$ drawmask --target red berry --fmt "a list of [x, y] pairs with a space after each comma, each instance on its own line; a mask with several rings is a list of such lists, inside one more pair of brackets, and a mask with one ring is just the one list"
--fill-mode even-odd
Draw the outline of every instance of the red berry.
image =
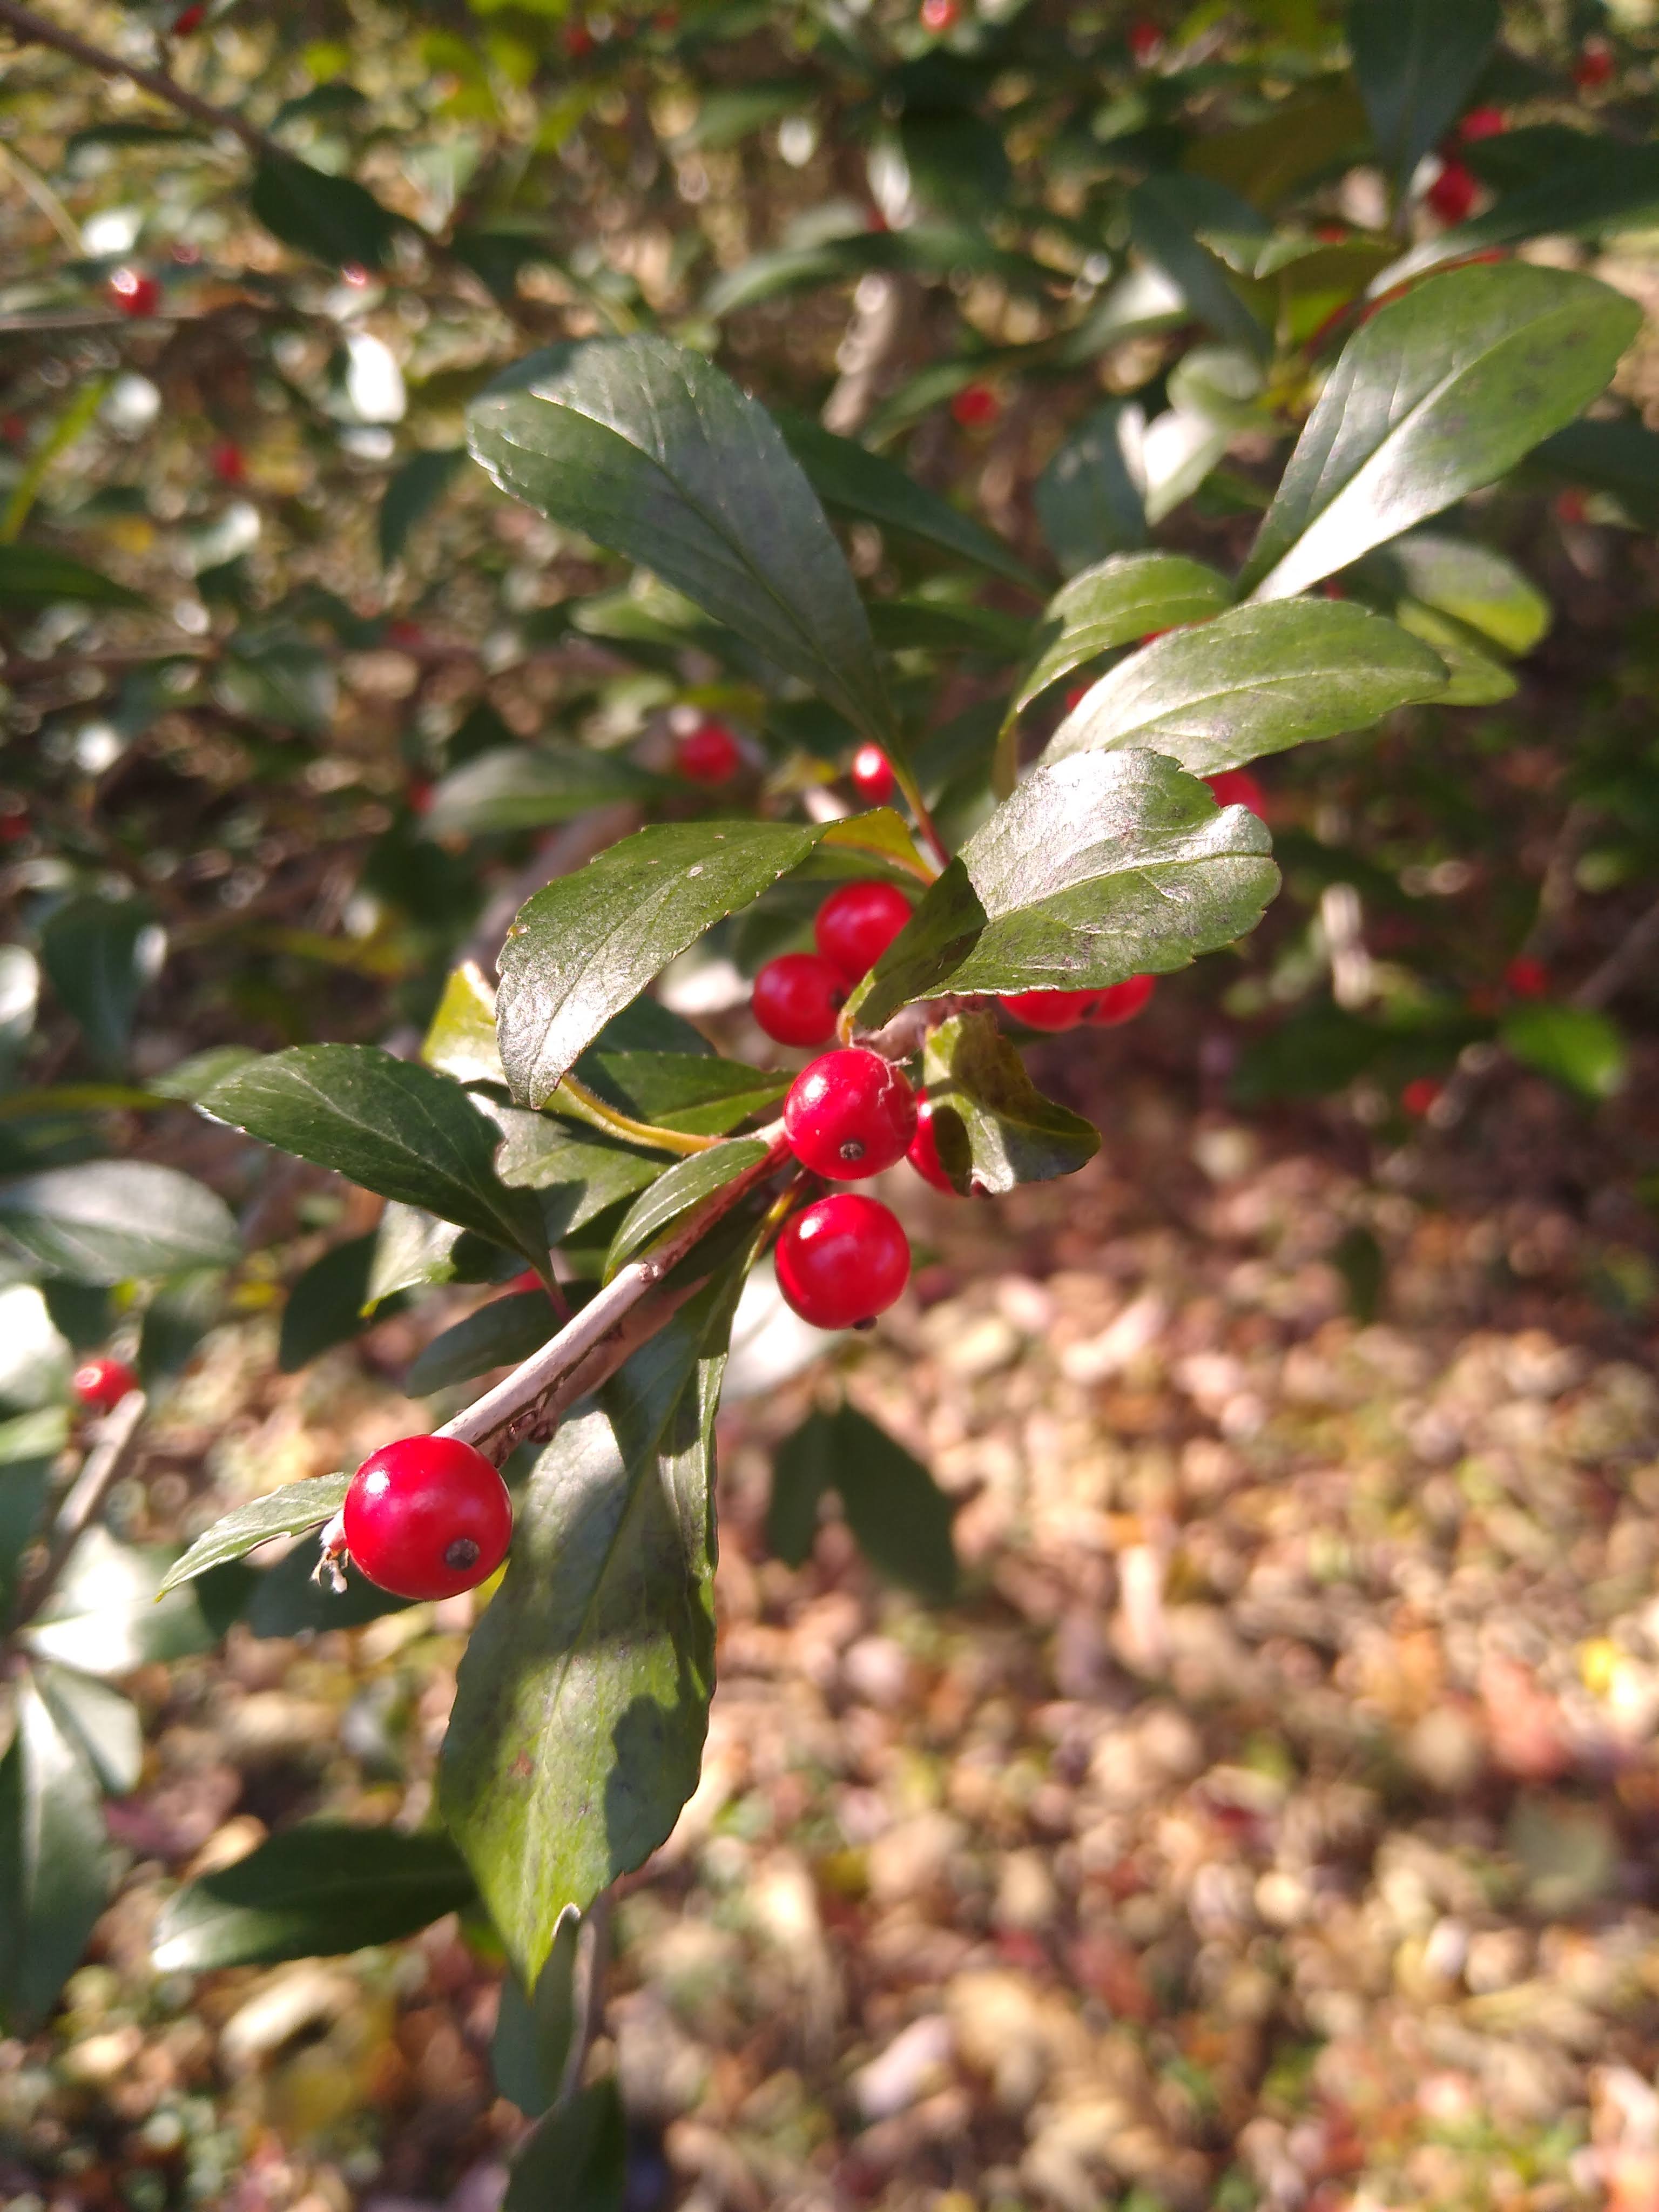
[[364, 265], [353, 263], [349, 263], [342, 265], [340, 272], [343, 283], [354, 289], [365, 289], [369, 282], [369, 271]]
[[687, 780], [712, 787], [726, 784], [736, 775], [741, 764], [741, 752], [731, 731], [720, 720], [706, 720], [676, 741], [676, 763], [679, 774]]
[[935, 34], [942, 34], [953, 27], [958, 20], [960, 13], [959, 0], [922, 0], [919, 20], [925, 29]]
[[953, 1195], [957, 1194], [939, 1157], [933, 1127], [934, 1109], [933, 1102], [925, 1097], [917, 1102], [917, 1127], [905, 1157], [921, 1177], [933, 1187]]
[[818, 910], [814, 933], [818, 951], [851, 982], [857, 982], [908, 922], [912, 911], [911, 902], [896, 886], [877, 878], [848, 884], [830, 895]]
[[543, 1291], [545, 1287], [534, 1270], [527, 1268], [520, 1272], [503, 1286], [505, 1294], [516, 1294]]
[[453, 1438], [421, 1435], [393, 1442], [373, 1454], [357, 1468], [342, 1508], [346, 1551], [362, 1572], [380, 1587], [410, 1600], [440, 1600], [476, 1586], [494, 1572], [506, 1553], [512, 1533], [512, 1508], [505, 1485], [495, 1466], [474, 1447]]
[[787, 1304], [807, 1322], [827, 1330], [857, 1327], [889, 1308], [902, 1293], [909, 1273], [910, 1251], [904, 1231], [889, 1208], [861, 1194], [836, 1193], [817, 1200], [788, 1219], [780, 1235], [775, 1256], [778, 1285]]
[[836, 1017], [847, 994], [846, 981], [833, 963], [816, 954], [793, 953], [781, 956], [764, 964], [756, 976], [751, 1006], [757, 1024], [769, 1037], [786, 1045], [809, 1047], [827, 1042], [834, 1034]]
[[592, 52], [595, 42], [593, 34], [583, 22], [578, 21], [568, 25], [564, 35], [564, 42], [567, 53], [574, 59], [585, 58]]
[[1448, 224], [1459, 223], [1469, 215], [1479, 191], [1475, 178], [1464, 164], [1455, 159], [1446, 161], [1427, 192], [1427, 204], [1437, 216]]
[[422, 817], [429, 811], [434, 798], [434, 785], [429, 779], [416, 779], [409, 785], [407, 792], [407, 802], [410, 811], [418, 817]]
[[1581, 492], [1569, 489], [1558, 495], [1553, 503], [1554, 511], [1558, 520], [1570, 526], [1578, 526], [1586, 523], [1589, 514], [1588, 502]]
[[211, 471], [219, 480], [228, 484], [235, 484], [243, 482], [246, 473], [245, 459], [240, 447], [233, 442], [226, 441], [216, 446], [210, 453], [209, 461]]
[[1241, 805], [1264, 820], [1267, 817], [1267, 804], [1266, 793], [1255, 777], [1247, 769], [1233, 769], [1221, 771], [1201, 779], [1210, 788], [1218, 805]]
[[200, 27], [206, 15], [206, 4], [192, 4], [184, 9], [174, 19], [172, 25], [173, 34], [180, 37], [190, 35]]
[[0, 842], [16, 842], [28, 835], [30, 825], [27, 807], [19, 800], [0, 798]]
[[1073, 710], [1087, 695], [1093, 684], [1086, 682], [1068, 688], [1065, 695], [1065, 709], [1068, 713]]
[[1127, 35], [1127, 42], [1130, 52], [1137, 62], [1146, 64], [1155, 57], [1163, 45], [1163, 34], [1157, 24], [1144, 17], [1138, 19], [1130, 25]]
[[864, 1048], [846, 1048], [819, 1056], [796, 1078], [786, 1098], [783, 1115], [786, 1134], [794, 1155], [807, 1169], [836, 1181], [857, 1180], [882, 1171], [903, 1157], [917, 1128], [917, 1106], [913, 1090], [902, 1071], [875, 1052]]
[[1482, 106], [1471, 110], [1462, 118], [1457, 127], [1456, 135], [1462, 143], [1468, 143], [1505, 133], [1508, 121], [1502, 109], [1493, 106]]
[[112, 302], [120, 313], [133, 318], [148, 318], [156, 313], [161, 302], [161, 289], [155, 279], [129, 267], [117, 269], [109, 279], [108, 289]]
[[971, 383], [958, 392], [951, 402], [951, 413], [958, 425], [967, 428], [983, 428], [990, 427], [998, 420], [1002, 410], [1000, 399], [989, 386], [980, 383]]
[[1603, 40], [1591, 40], [1586, 42], [1572, 68], [1573, 81], [1582, 89], [1595, 89], [1606, 84], [1613, 75], [1614, 64], [1611, 50]]
[[1313, 236], [1322, 243], [1329, 244], [1345, 243], [1349, 234], [1348, 227], [1341, 222], [1328, 221], [1314, 224]]
[[893, 793], [896, 780], [891, 765], [884, 751], [874, 744], [866, 744], [859, 748], [854, 757], [850, 771], [850, 780], [857, 794], [870, 805], [884, 805]]
[[1088, 1018], [1092, 1026], [1116, 1026], [1137, 1016], [1147, 1004], [1156, 988], [1156, 979], [1151, 975], [1138, 975], [1109, 988], [1098, 994], [1095, 1008]]
[[1401, 1095], [1401, 1104], [1407, 1114], [1417, 1119], [1427, 1115], [1441, 1094], [1443, 1085], [1437, 1078], [1424, 1076], [1410, 1080], [1404, 1087]]
[[72, 1392], [82, 1405], [100, 1410], [110, 1410], [140, 1385], [135, 1371], [125, 1363], [113, 1358], [100, 1357], [89, 1359], [76, 1369], [71, 1379]]
[[1001, 1006], [1028, 1027], [1056, 1033], [1074, 1028], [1089, 1018], [1100, 994], [1093, 990], [1066, 991], [1036, 990], [1000, 996]]
[[1532, 998], [1547, 996], [1549, 991], [1551, 981], [1548, 970], [1543, 962], [1530, 956], [1518, 955], [1508, 963], [1504, 972], [1504, 980], [1509, 989], [1516, 995]]

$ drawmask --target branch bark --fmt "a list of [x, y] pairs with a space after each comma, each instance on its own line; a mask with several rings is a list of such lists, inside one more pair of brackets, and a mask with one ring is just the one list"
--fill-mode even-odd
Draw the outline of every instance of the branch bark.
[[105, 76], [125, 78], [215, 131], [233, 133], [255, 156], [291, 159], [276, 142], [239, 114], [206, 100], [179, 83], [167, 71], [132, 63], [64, 29], [17, 0], [0, 0], [0, 21], [22, 42], [49, 46]]

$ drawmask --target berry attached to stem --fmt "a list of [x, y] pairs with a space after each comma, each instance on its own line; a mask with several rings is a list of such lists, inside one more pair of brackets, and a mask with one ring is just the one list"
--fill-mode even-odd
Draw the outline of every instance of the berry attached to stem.
[[861, 1326], [893, 1304], [901, 1294], [909, 1274], [910, 1251], [904, 1231], [890, 1211], [878, 1201], [860, 1194], [836, 1193], [820, 1199], [791, 1218], [780, 1234], [775, 1255], [780, 1291], [793, 1311], [813, 1326], [830, 1330]]
[[884, 805], [890, 798], [895, 787], [894, 771], [884, 752], [874, 744], [864, 744], [855, 752], [850, 769], [850, 780], [855, 792], [868, 805]]
[[343, 1554], [373, 1582], [396, 1595], [416, 1601], [443, 1599], [475, 1587], [488, 1578], [504, 1559], [511, 1537], [513, 1516], [508, 1493], [497, 1469], [479, 1450], [456, 1439], [427, 1435], [398, 1439], [371, 1455], [359, 1468], [348, 1490], [337, 1523], [324, 1532], [324, 1565], [337, 1568]]
[[786, 1045], [810, 1047], [827, 1042], [834, 1035], [836, 1017], [846, 996], [846, 980], [834, 965], [817, 954], [789, 953], [769, 961], [757, 973], [753, 988], [752, 1009], [758, 1025], [769, 1037]]
[[100, 1411], [110, 1410], [140, 1385], [136, 1372], [123, 1361], [111, 1357], [94, 1357], [80, 1364], [74, 1371], [71, 1380], [72, 1393], [83, 1406]]
[[896, 886], [877, 878], [846, 884], [826, 898], [815, 920], [815, 938], [819, 953], [840, 971], [849, 984], [857, 982], [906, 925], [912, 913], [911, 901]]
[[914, 1092], [902, 1071], [871, 1049], [854, 1047], [823, 1054], [797, 1077], [786, 1097], [783, 1117], [788, 1144], [802, 1166], [835, 1181], [854, 1181], [880, 1172], [904, 1156], [917, 1128], [917, 1108]]

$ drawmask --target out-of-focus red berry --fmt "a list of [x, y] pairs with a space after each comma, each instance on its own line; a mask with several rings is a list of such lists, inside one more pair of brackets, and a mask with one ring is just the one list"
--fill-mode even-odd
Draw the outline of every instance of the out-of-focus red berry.
[[410, 782], [407, 788], [407, 802], [410, 811], [416, 815], [423, 817], [430, 811], [434, 795], [434, 786], [430, 779], [418, 778]]
[[1036, 990], [1000, 996], [1002, 1006], [1026, 1026], [1043, 1031], [1060, 1032], [1077, 1027], [1091, 1014], [1100, 994], [1095, 991]]
[[139, 1385], [136, 1372], [123, 1361], [109, 1357], [94, 1357], [76, 1368], [71, 1378], [71, 1390], [82, 1405], [100, 1411], [112, 1409]]
[[410, 649], [418, 647], [425, 643], [426, 635], [422, 624], [405, 618], [399, 618], [389, 623], [386, 635], [387, 643], [401, 649]]
[[1142, 1011], [1154, 993], [1157, 980], [1151, 975], [1145, 975], [1129, 978], [1101, 992], [1088, 1020], [1092, 1026], [1116, 1026], [1134, 1018]]
[[952, 1195], [957, 1194], [939, 1157], [933, 1126], [934, 1109], [933, 1102], [925, 1097], [917, 1101], [917, 1127], [905, 1156], [913, 1168], [932, 1187]]
[[1478, 193], [1478, 182], [1472, 173], [1461, 161], [1447, 161], [1426, 193], [1427, 204], [1438, 218], [1448, 224], [1455, 224], [1464, 220], [1472, 210]]
[[991, 387], [981, 383], [971, 383], [957, 392], [951, 401], [951, 414], [960, 427], [971, 429], [988, 428], [997, 422], [1002, 411], [1001, 400]]
[[1414, 1118], [1422, 1118], [1428, 1114], [1442, 1093], [1443, 1086], [1440, 1079], [1431, 1075], [1411, 1079], [1403, 1088], [1401, 1096], [1401, 1104], [1406, 1113]]
[[7, 444], [16, 445], [23, 443], [27, 434], [27, 422], [24, 416], [13, 413], [0, 418], [0, 436]]
[[1320, 242], [1327, 244], [1339, 244], [1346, 242], [1350, 234], [1347, 225], [1339, 222], [1328, 221], [1317, 223], [1314, 226], [1313, 234]]
[[1202, 778], [1220, 805], [1242, 805], [1265, 821], [1267, 805], [1266, 793], [1256, 779], [1245, 769], [1231, 769]]
[[1475, 107], [1466, 113], [1456, 127], [1456, 137], [1465, 144], [1505, 133], [1507, 127], [1507, 118], [1501, 108], [1488, 105]]
[[1573, 82], [1583, 90], [1596, 89], [1605, 85], [1613, 75], [1614, 64], [1613, 53], [1606, 41], [1593, 38], [1586, 41], [1574, 64], [1572, 72]]
[[1553, 511], [1559, 521], [1570, 526], [1583, 526], [1589, 519], [1588, 503], [1583, 495], [1577, 490], [1568, 489], [1558, 494], [1553, 502]]
[[1348, 597], [1346, 589], [1338, 580], [1328, 579], [1322, 582], [1320, 587], [1322, 595], [1331, 600], [1341, 600]]
[[826, 898], [815, 920], [815, 939], [819, 953], [851, 983], [858, 981], [908, 922], [913, 909], [910, 900], [895, 885], [877, 878], [846, 884]]
[[198, 29], [204, 20], [207, 12], [205, 4], [193, 4], [185, 8], [173, 21], [172, 30], [173, 36], [185, 37]]
[[14, 799], [0, 798], [0, 842], [13, 842], [20, 841], [28, 834], [30, 824], [27, 811], [21, 802]]
[[865, 744], [856, 750], [852, 763], [849, 779], [856, 793], [870, 805], [883, 805], [890, 798], [895, 787], [895, 775], [890, 763], [882, 749], [872, 744]]
[[1551, 977], [1544, 963], [1533, 956], [1517, 955], [1507, 963], [1504, 972], [1504, 981], [1510, 992], [1521, 997], [1535, 998], [1547, 996], [1551, 988]]
[[527, 1268], [520, 1272], [502, 1286], [504, 1295], [514, 1295], [545, 1291], [545, 1286], [534, 1270]]
[[123, 314], [134, 318], [146, 318], [155, 315], [161, 303], [161, 288], [154, 278], [130, 267], [122, 267], [114, 271], [108, 282], [108, 291], [112, 305]]
[[348, 286], [354, 289], [365, 289], [369, 282], [369, 271], [365, 266], [352, 262], [343, 265], [340, 271], [342, 281]]
[[846, 997], [848, 983], [839, 969], [819, 955], [799, 952], [781, 955], [764, 964], [756, 975], [751, 1004], [757, 1024], [769, 1038], [789, 1046], [811, 1047], [826, 1042], [834, 1036], [836, 1017]]
[[741, 766], [741, 753], [732, 731], [724, 724], [710, 718], [676, 740], [676, 763], [680, 775], [690, 781], [714, 788], [730, 781]]
[[567, 53], [572, 59], [583, 59], [591, 55], [594, 49], [595, 40], [592, 33], [585, 22], [575, 21], [568, 25], [564, 33], [564, 44]]
[[1135, 61], [1144, 65], [1155, 58], [1164, 45], [1164, 34], [1158, 26], [1149, 19], [1141, 16], [1130, 24], [1126, 37], [1128, 48]]
[[919, 19], [923, 28], [934, 35], [941, 35], [953, 28], [960, 19], [961, 11], [960, 0], [921, 0]]
[[209, 465], [213, 475], [226, 484], [239, 484], [246, 479], [246, 471], [245, 458], [240, 447], [232, 441], [223, 441], [215, 446], [209, 454]]

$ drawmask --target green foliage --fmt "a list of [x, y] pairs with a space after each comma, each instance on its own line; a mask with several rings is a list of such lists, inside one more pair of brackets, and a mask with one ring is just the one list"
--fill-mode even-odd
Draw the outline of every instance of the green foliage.
[[810, 1552], [820, 1498], [831, 1488], [838, 1494], [848, 1525], [872, 1565], [884, 1577], [933, 1602], [946, 1602], [955, 1593], [958, 1572], [951, 1536], [951, 1506], [927, 1469], [874, 1423], [844, 1402], [834, 1413], [815, 1413], [777, 1449], [767, 1527], [769, 1545], [787, 1564], [799, 1565]]

